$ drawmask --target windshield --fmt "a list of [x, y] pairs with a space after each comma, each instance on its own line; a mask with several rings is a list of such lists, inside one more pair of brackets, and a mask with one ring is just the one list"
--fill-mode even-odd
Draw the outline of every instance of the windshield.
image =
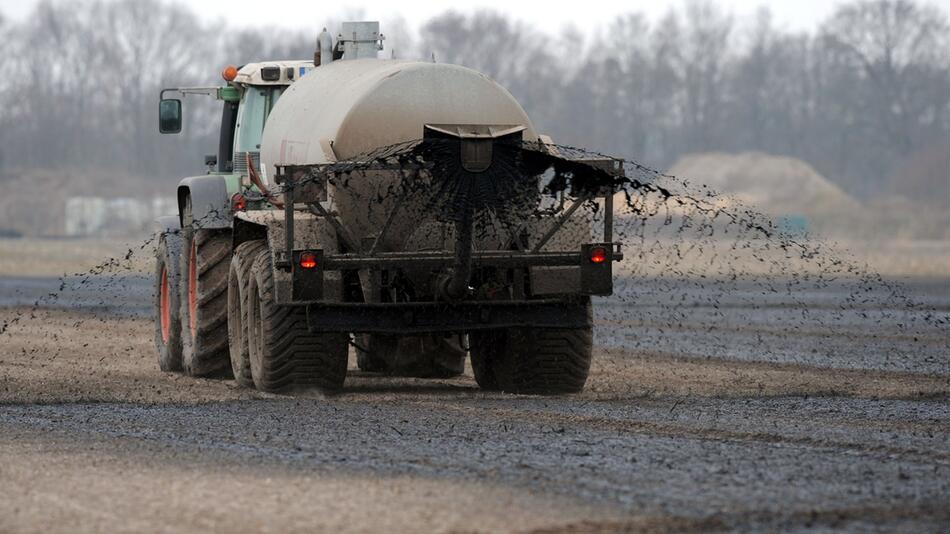
[[234, 146], [235, 153], [244, 152], [259, 152], [265, 121], [271, 110], [278, 100], [285, 88], [284, 86], [249, 86], [245, 92], [240, 104], [237, 119]]

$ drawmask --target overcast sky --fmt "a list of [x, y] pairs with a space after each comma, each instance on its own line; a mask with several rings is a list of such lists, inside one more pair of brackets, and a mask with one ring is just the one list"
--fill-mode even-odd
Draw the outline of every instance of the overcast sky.
[[[671, 5], [682, 7], [683, 1], [663, 2], [647, 0], [586, 0], [570, 2], [551, 2], [512, 0], [474, 0], [458, 4], [428, 0], [358, 0], [333, 3], [316, 0], [201, 0], [184, 3], [207, 20], [225, 19], [228, 23], [243, 26], [265, 25], [301, 28], [311, 24], [315, 27], [324, 25], [327, 18], [340, 19], [347, 15], [360, 15], [364, 18], [386, 20], [399, 15], [414, 27], [434, 15], [451, 8], [462, 11], [469, 11], [480, 8], [494, 9], [535, 24], [539, 29], [555, 33], [570, 23], [582, 30], [591, 30], [603, 25], [617, 14], [632, 11], [643, 12], [653, 19], [663, 14]], [[719, 0], [720, 4], [739, 17], [752, 14], [761, 6], [767, 6], [772, 10], [776, 24], [788, 29], [805, 30], [814, 29], [842, 0]], [[0, 11], [7, 17], [18, 21], [26, 17], [40, 0], [0, 0]], [[930, 2], [950, 13], [950, 0], [935, 0]]]

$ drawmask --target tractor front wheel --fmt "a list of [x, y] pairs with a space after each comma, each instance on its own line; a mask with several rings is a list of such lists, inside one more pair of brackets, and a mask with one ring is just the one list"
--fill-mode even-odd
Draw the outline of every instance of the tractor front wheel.
[[179, 301], [179, 257], [181, 250], [181, 236], [170, 232], [160, 235], [156, 253], [154, 302], [155, 318], [155, 342], [159, 357], [159, 366], [162, 371], [173, 372], [182, 370], [181, 330]]

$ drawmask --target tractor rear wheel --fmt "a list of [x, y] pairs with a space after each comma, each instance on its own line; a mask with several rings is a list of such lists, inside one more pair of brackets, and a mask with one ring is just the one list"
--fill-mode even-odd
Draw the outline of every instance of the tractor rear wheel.
[[248, 287], [250, 280], [250, 272], [255, 259], [266, 246], [266, 242], [262, 240], [252, 240], [240, 244], [235, 250], [231, 259], [228, 281], [228, 328], [229, 350], [232, 374], [239, 385], [246, 387], [253, 387], [253, 383], [248, 352], [247, 319], [248, 301]]
[[267, 392], [288, 392], [296, 390], [316, 389], [331, 391], [341, 389], [346, 376], [349, 338], [347, 334], [333, 333], [313, 333], [308, 330], [306, 307], [276, 305], [271, 254], [267, 248], [258, 254], [251, 269], [248, 287], [247, 328], [250, 366], [254, 384], [259, 390]]
[[230, 376], [227, 322], [227, 291], [232, 242], [229, 230], [213, 229], [195, 229], [189, 198], [183, 212], [183, 249], [181, 255], [181, 265], [182, 281], [180, 285], [182, 348], [183, 371], [192, 376]]
[[176, 372], [182, 370], [181, 331], [179, 297], [179, 258], [181, 251], [181, 238], [179, 234], [167, 233], [160, 236], [156, 252], [154, 303], [155, 315], [155, 342], [159, 357], [159, 367], [163, 372]]
[[471, 361], [476, 381], [482, 389], [519, 393], [551, 395], [581, 392], [589, 374], [592, 352], [592, 327], [581, 328], [549, 329], [528, 329], [518, 328], [474, 333], [470, 334], [471, 346]]

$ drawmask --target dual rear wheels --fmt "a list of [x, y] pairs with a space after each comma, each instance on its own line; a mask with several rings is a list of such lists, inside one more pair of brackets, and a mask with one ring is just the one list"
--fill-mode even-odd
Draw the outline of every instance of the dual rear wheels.
[[270, 253], [262, 239], [243, 243], [232, 253], [232, 236], [229, 230], [195, 228], [188, 198], [183, 210], [182, 231], [164, 231], [159, 237], [156, 252], [155, 285], [155, 341], [159, 356], [159, 367], [166, 372], [183, 372], [191, 376], [225, 378], [233, 376], [242, 386], [254, 386], [263, 391], [280, 392], [314, 388], [332, 390], [342, 388], [347, 366], [348, 336], [344, 334], [313, 334], [308, 331], [305, 308], [276, 305]]
[[158, 362], [161, 370], [167, 372], [177, 372], [182, 370], [179, 286], [180, 277], [178, 260], [182, 246], [180, 233], [166, 232], [159, 236], [156, 252], [154, 299], [155, 316], [155, 343], [158, 350]]
[[231, 350], [231, 364], [238, 382], [268, 392], [289, 392], [297, 390], [316, 389], [331, 391], [341, 389], [346, 375], [349, 338], [346, 334], [309, 332], [307, 325], [306, 308], [298, 306], [281, 306], [276, 304], [271, 254], [263, 241], [250, 241], [239, 246], [232, 257], [229, 279], [229, 299], [228, 328]]

